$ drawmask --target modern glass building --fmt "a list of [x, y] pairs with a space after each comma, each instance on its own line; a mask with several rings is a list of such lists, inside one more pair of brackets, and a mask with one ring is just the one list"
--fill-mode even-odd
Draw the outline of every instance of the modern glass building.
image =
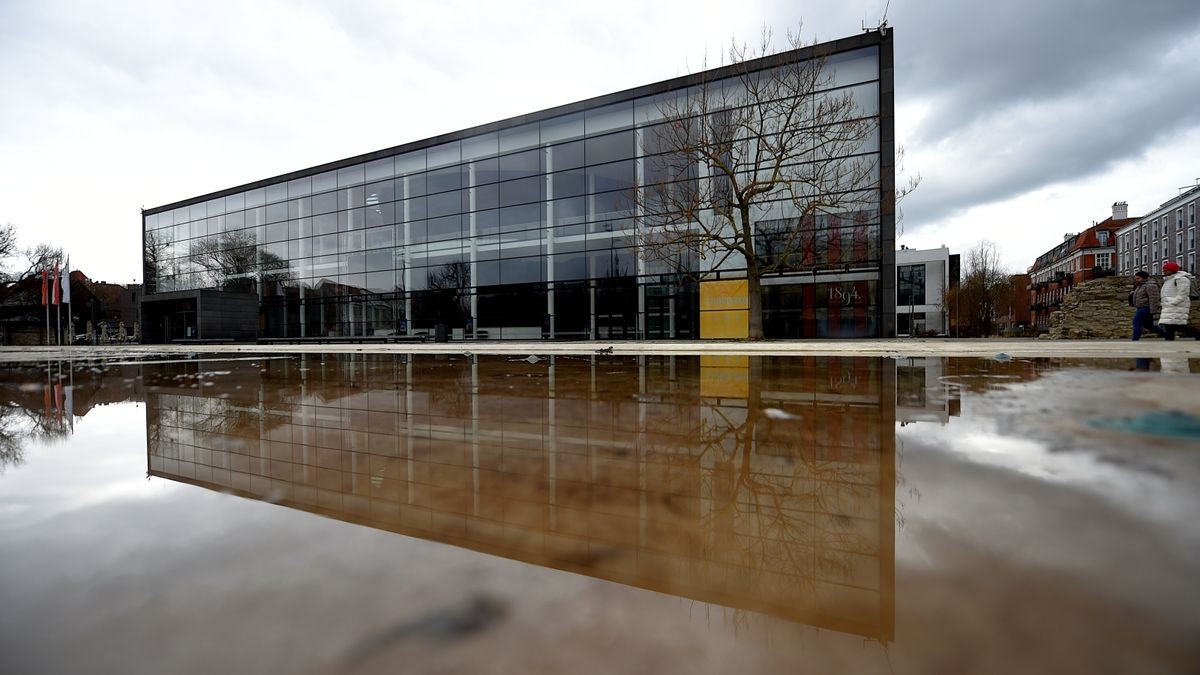
[[[664, 102], [688, 96], [700, 82], [720, 84], [736, 72], [727, 67], [595, 98], [285, 174], [143, 211], [144, 280], [143, 331], [146, 340], [429, 336], [442, 329], [453, 339], [685, 339], [744, 336], [747, 311], [746, 262], [744, 256], [698, 256], [679, 267], [645, 254], [643, 208], [638, 196], [655, 157], [654, 129], [664, 120]], [[872, 187], [852, 213], [799, 214], [787, 200], [762, 205], [755, 213], [758, 246], [798, 235], [807, 247], [762, 278], [763, 326], [768, 338], [890, 336], [895, 312], [891, 34], [868, 33], [741, 64], [742, 72], [821, 58], [829, 75], [826, 96], [849, 96], [874, 130], [854, 151], [876, 172]], [[711, 181], [703, 165], [689, 181]]]

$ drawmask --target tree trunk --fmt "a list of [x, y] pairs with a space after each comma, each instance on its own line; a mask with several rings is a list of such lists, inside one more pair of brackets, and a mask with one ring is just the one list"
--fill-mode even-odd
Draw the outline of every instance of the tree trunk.
[[764, 339], [762, 316], [762, 299], [760, 275], [757, 264], [747, 264], [748, 328], [748, 339], [752, 341], [760, 341]]
[[739, 207], [740, 224], [742, 231], [742, 238], [745, 243], [745, 258], [747, 281], [748, 323], [748, 341], [760, 341], [764, 339], [762, 319], [761, 270], [754, 245], [753, 230], [750, 214], [750, 208], [748, 204], [744, 204]]

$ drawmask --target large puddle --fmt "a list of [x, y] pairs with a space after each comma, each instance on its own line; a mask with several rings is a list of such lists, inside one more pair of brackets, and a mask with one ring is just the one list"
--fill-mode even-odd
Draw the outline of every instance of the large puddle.
[[1200, 376], [1200, 363], [1171, 360], [1083, 361], [784, 357], [464, 356], [325, 355], [142, 362], [53, 362], [0, 369], [0, 672], [901, 672], [1189, 672], [1200, 662]]

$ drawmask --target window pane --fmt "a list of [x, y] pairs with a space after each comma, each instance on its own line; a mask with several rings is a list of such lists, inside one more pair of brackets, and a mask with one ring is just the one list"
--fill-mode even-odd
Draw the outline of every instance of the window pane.
[[584, 141], [580, 140], [550, 147], [549, 171], [559, 171], [584, 166]]
[[425, 197], [418, 197], [416, 198], [407, 200], [401, 203], [404, 210], [397, 215], [405, 221], [412, 221], [423, 220], [427, 214]]
[[499, 187], [495, 183], [474, 188], [474, 202], [472, 210], [478, 211], [492, 209], [499, 206]]
[[311, 198], [306, 197], [298, 199], [295, 199], [288, 202], [289, 218], [294, 219], [304, 217], [308, 217], [312, 215], [312, 211]]
[[586, 205], [585, 198], [581, 197], [572, 197], [574, 198], [558, 199], [550, 203], [553, 213], [553, 220], [552, 224], [556, 226], [583, 223], [586, 218]]
[[283, 183], [277, 183], [279, 184], [270, 185], [265, 188], [265, 197], [267, 204], [285, 200], [287, 199], [287, 186]]
[[461, 162], [461, 146], [459, 140], [442, 145], [428, 148], [428, 168], [433, 169], [443, 167], [452, 164], [457, 164]]
[[395, 203], [386, 203], [366, 207], [366, 223], [367, 227], [372, 227], [386, 225], [390, 225], [395, 222], [394, 216], [395, 208]]
[[571, 197], [586, 194], [587, 179], [584, 169], [576, 169], [552, 174], [552, 194], [554, 198]]
[[500, 226], [502, 231], [509, 231], [541, 227], [541, 204], [529, 204], [529, 205], [501, 208], [499, 212], [500, 218]]
[[596, 166], [589, 166], [587, 170], [589, 192], [595, 193], [630, 189], [636, 185], [636, 166], [633, 160], [626, 161]]
[[428, 241], [440, 241], [459, 238], [462, 234], [461, 229], [461, 216], [457, 215], [438, 218], [430, 218], [427, 222]]
[[373, 181], [385, 178], [391, 178], [394, 174], [394, 158], [389, 157], [370, 162], [365, 165], [365, 179], [368, 181]]
[[499, 184], [500, 198], [500, 203], [502, 207], [532, 202], [541, 201], [543, 180], [539, 175], [534, 177], [506, 182]]
[[312, 205], [313, 213], [318, 215], [332, 212], [337, 210], [338, 204], [337, 193], [331, 192], [326, 192], [312, 197]]
[[343, 187], [361, 184], [365, 182], [365, 169], [364, 165], [357, 165], [337, 170], [337, 186]]
[[331, 171], [321, 174], [312, 177], [312, 192], [317, 193], [332, 190], [337, 187], [337, 180], [336, 173]]
[[524, 257], [524, 258], [504, 259], [500, 260], [500, 280], [501, 284], [524, 283], [534, 283], [542, 280], [542, 257]]
[[495, 132], [462, 140], [462, 159], [465, 161], [492, 156], [498, 154], [498, 136]]
[[247, 191], [246, 196], [245, 204], [247, 208], [251, 208], [263, 205], [265, 202], [265, 190], [262, 188]]
[[575, 139], [584, 136], [584, 114], [581, 112], [541, 121], [541, 142], [548, 143]]
[[586, 139], [585, 157], [589, 165], [605, 163], [634, 157], [634, 133], [630, 130], [613, 134]]
[[427, 193], [431, 194], [451, 190], [458, 190], [462, 185], [462, 167], [456, 166], [449, 167], [429, 172], [426, 177], [426, 185]]
[[444, 192], [437, 194], [433, 194], [426, 198], [427, 208], [427, 216], [431, 218], [460, 213], [462, 210], [462, 192], [457, 190], [450, 192]]
[[361, 207], [365, 205], [365, 191], [363, 186], [358, 186], [339, 189], [336, 194], [338, 199], [338, 209], [342, 210]]
[[493, 183], [499, 180], [498, 159], [494, 157], [475, 161], [471, 165], [473, 173], [473, 185], [479, 185]]
[[289, 181], [287, 184], [287, 194], [288, 198], [302, 197], [311, 194], [312, 188], [312, 181], [311, 177], [304, 177]]
[[587, 278], [587, 255], [581, 252], [574, 253], [554, 254], [553, 259], [555, 281], [575, 280]]
[[540, 143], [540, 133], [538, 123], [533, 123], [499, 131], [499, 152], [507, 152], [535, 147]]
[[319, 215], [313, 218], [313, 233], [319, 235], [333, 233], [337, 231], [337, 216], [332, 212], [327, 214]]
[[266, 208], [266, 221], [269, 223], [285, 220], [288, 218], [288, 204], [285, 202], [269, 204]]
[[620, 103], [596, 109], [592, 109], [585, 112], [585, 132], [589, 135], [611, 130], [629, 127], [633, 125], [633, 101], [627, 101]]
[[427, 167], [426, 162], [426, 149], [416, 151], [400, 155], [395, 158], [395, 171], [397, 176], [402, 176], [425, 171]]
[[424, 173], [420, 173], [407, 176], [401, 179], [397, 179], [396, 186], [397, 198], [410, 198], [422, 196], [426, 194], [426, 177]]
[[373, 183], [365, 187], [366, 204], [369, 205], [385, 203], [394, 201], [395, 197], [394, 181], [389, 179], [384, 181]]
[[368, 249], [374, 248], [391, 247], [395, 244], [394, 230], [394, 226], [384, 226], [366, 230], [366, 237], [365, 242]]
[[502, 156], [499, 160], [500, 181], [508, 180], [533, 176], [541, 173], [541, 150], [535, 149], [524, 152]]

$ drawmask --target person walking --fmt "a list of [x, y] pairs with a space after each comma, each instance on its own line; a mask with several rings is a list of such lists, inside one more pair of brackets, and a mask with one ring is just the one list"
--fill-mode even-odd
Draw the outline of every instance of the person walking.
[[1144, 271], [1138, 271], [1134, 276], [1134, 288], [1130, 295], [1130, 304], [1135, 307], [1133, 326], [1132, 341], [1139, 341], [1144, 331], [1148, 330], [1156, 333], [1162, 337], [1166, 337], [1165, 331], [1153, 324], [1153, 316], [1160, 311], [1160, 291], [1155, 281]]
[[1177, 332], [1189, 335], [1200, 341], [1200, 333], [1188, 325], [1191, 300], [1190, 301], [1191, 286], [1193, 279], [1191, 275], [1183, 271], [1175, 261], [1168, 261], [1163, 266], [1164, 279], [1161, 290], [1161, 312], [1159, 323], [1166, 340], [1173, 340]]

